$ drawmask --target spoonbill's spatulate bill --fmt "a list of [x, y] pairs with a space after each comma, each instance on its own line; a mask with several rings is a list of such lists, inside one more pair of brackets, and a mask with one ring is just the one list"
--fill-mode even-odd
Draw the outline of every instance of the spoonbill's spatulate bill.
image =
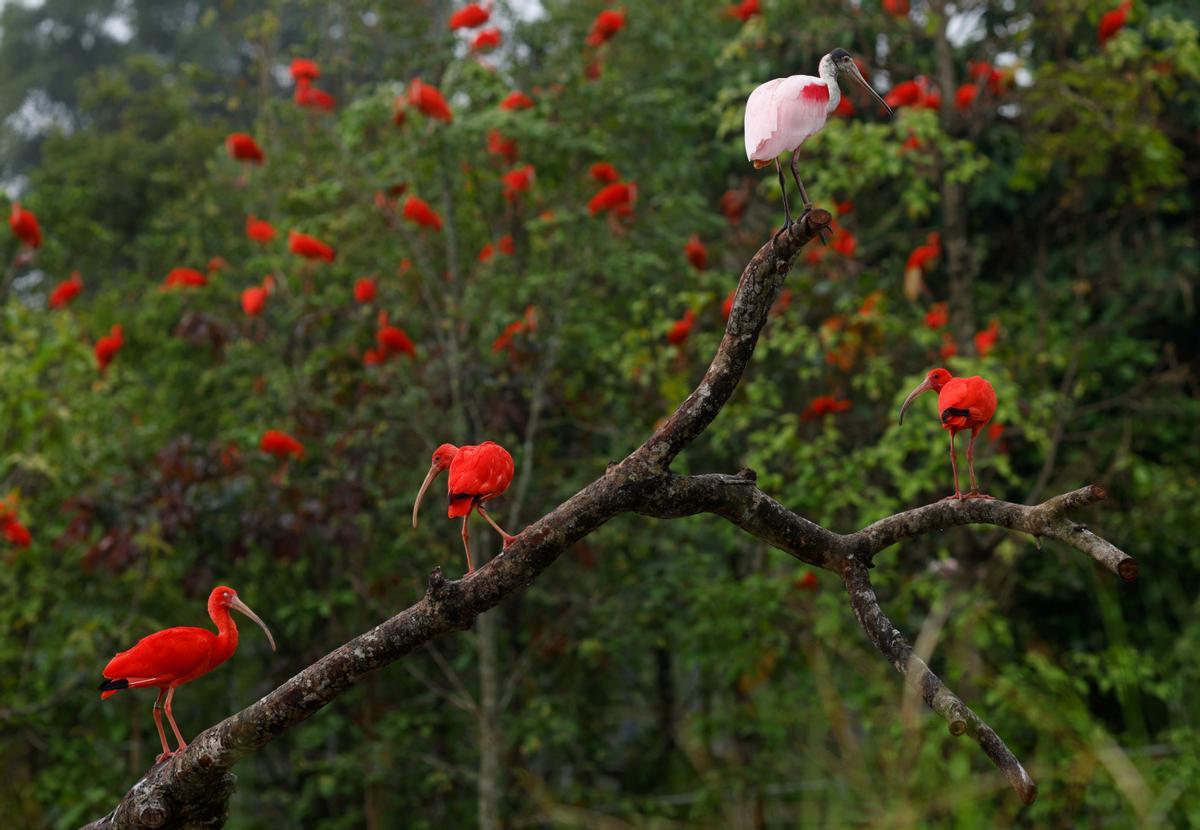
[[[950, 441], [950, 453], [956, 493], [946, 499], [994, 498], [980, 493], [973, 470], [974, 444], [978, 433], [993, 417], [997, 403], [996, 394], [991, 384], [981, 377], [954, 378], [945, 368], [935, 368], [929, 372], [925, 379], [911, 391], [902, 405], [899, 420], [902, 425], [905, 411], [918, 396], [927, 391], [937, 392], [938, 398], [938, 411], [943, 428], [949, 431]], [[967, 453], [971, 490], [966, 494], [962, 494], [959, 485], [954, 443], [957, 432], [969, 428], [971, 432]]]
[[516, 538], [502, 529], [484, 508], [483, 502], [502, 495], [510, 485], [514, 474], [514, 464], [511, 456], [502, 446], [486, 440], [483, 444], [458, 447], [451, 444], [443, 444], [433, 453], [431, 465], [418, 493], [413, 510], [413, 527], [417, 527], [420, 504], [428, 487], [441, 472], [448, 469], [448, 517], [462, 517], [462, 537], [468, 565], [467, 575], [474, 571], [469, 541], [468, 522], [471, 511], [476, 511], [501, 535], [505, 547]]
[[179, 746], [175, 752], [183, 751], [187, 746], [173, 717], [171, 705], [175, 688], [200, 677], [227, 660], [238, 647], [238, 631], [230, 613], [230, 608], [246, 615], [263, 629], [274, 651], [275, 643], [267, 626], [238, 596], [232, 588], [218, 585], [210, 594], [207, 605], [209, 615], [218, 628], [217, 634], [203, 628], [191, 627], [175, 627], [156, 632], [142, 639], [133, 647], [114, 656], [103, 670], [104, 681], [99, 687], [103, 700], [122, 690], [155, 686], [160, 690], [153, 708], [153, 714], [163, 751], [155, 760], [160, 762], [172, 756], [162, 724], [163, 708]]
[[807, 212], [813, 207], [798, 173], [798, 151], [802, 143], [825, 126], [828, 115], [836, 109], [841, 99], [841, 92], [837, 80], [839, 73], [844, 73], [860, 84], [891, 114], [892, 110], [862, 76], [851, 55], [845, 49], [835, 49], [820, 59], [818, 77], [802, 75], [774, 79], [759, 86], [752, 92], [746, 104], [744, 124], [745, 145], [748, 159], [757, 167], [764, 167], [774, 162], [778, 174], [786, 216], [786, 228], [793, 224], [779, 155], [791, 151], [791, 170]]

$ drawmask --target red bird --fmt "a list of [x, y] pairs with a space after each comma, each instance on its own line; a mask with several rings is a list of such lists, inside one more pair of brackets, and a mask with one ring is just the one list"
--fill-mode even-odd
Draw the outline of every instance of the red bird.
[[448, 492], [448, 517], [462, 517], [462, 536], [468, 564], [467, 575], [474, 571], [469, 541], [468, 522], [473, 509], [501, 535], [505, 549], [516, 537], [503, 530], [484, 509], [483, 502], [500, 496], [507, 490], [513, 478], [514, 466], [512, 457], [504, 448], [488, 440], [481, 444], [458, 447], [451, 444], [443, 444], [433, 453], [431, 465], [416, 498], [413, 511], [413, 527], [417, 528], [419, 507], [426, 491], [434, 479], [444, 470], [449, 469]]
[[289, 234], [288, 248], [290, 252], [309, 260], [321, 259], [332, 263], [336, 255], [334, 249], [317, 238], [291, 230]]
[[30, 211], [23, 209], [18, 202], [13, 202], [11, 208], [9, 223], [13, 234], [23, 243], [27, 246], [35, 249], [41, 246], [42, 239], [42, 233], [36, 216]]
[[104, 372], [123, 346], [123, 328], [118, 324], [111, 327], [110, 334], [99, 338], [94, 347], [94, 355], [99, 371]]
[[302, 458], [304, 454], [304, 445], [288, 433], [277, 430], [267, 430], [263, 435], [260, 441], [260, 450], [281, 459], [285, 458], [290, 455], [298, 459]]
[[706, 269], [708, 262], [708, 254], [707, 249], [697, 234], [692, 234], [684, 247], [685, 256], [695, 269], [702, 271]]
[[498, 249], [501, 254], [508, 255], [513, 255], [515, 252], [515, 245], [514, 240], [511, 234], [505, 234], [498, 240]]
[[961, 85], [956, 91], [955, 96], [955, 107], [960, 110], [967, 110], [975, 100], [978, 94], [979, 88], [974, 82]]
[[314, 86], [308, 80], [301, 80], [297, 84], [294, 94], [294, 103], [300, 106], [330, 112], [336, 107], [336, 98], [329, 93]]
[[415, 345], [405, 331], [396, 326], [385, 323], [378, 328], [376, 334], [376, 340], [379, 347], [378, 352], [384, 360], [394, 355], [406, 355], [412, 359], [416, 358]]
[[264, 153], [253, 137], [245, 133], [231, 133], [226, 139], [226, 148], [229, 156], [235, 160], [252, 162], [261, 165], [265, 159]]
[[482, 51], [492, 49], [498, 47], [502, 41], [502, 35], [500, 29], [496, 28], [492, 28], [480, 32], [473, 40], [470, 47], [472, 51]]
[[527, 164], [521, 167], [511, 170], [502, 176], [503, 194], [507, 201], [515, 201], [518, 195], [529, 190], [535, 174], [535, 167]]
[[207, 276], [195, 269], [179, 267], [171, 269], [165, 279], [162, 288], [189, 287], [202, 287], [207, 285]]
[[274, 240], [276, 232], [272, 225], [266, 220], [261, 220], [252, 215], [248, 217], [246, 227], [246, 234], [248, 238], [261, 244], [267, 244]]
[[376, 297], [377, 291], [377, 287], [375, 281], [368, 277], [364, 277], [357, 280], [353, 289], [353, 293], [355, 301], [360, 304], [365, 304], [370, 302]]
[[617, 182], [620, 177], [618, 171], [611, 163], [605, 162], [597, 162], [590, 167], [589, 174], [593, 179], [604, 184], [609, 184]]
[[404, 204], [403, 213], [404, 218], [418, 225], [431, 228], [437, 231], [441, 231], [443, 222], [439, 214], [435, 211], [423, 200], [414, 196], [409, 196]]
[[69, 279], [61, 282], [53, 289], [48, 298], [48, 303], [51, 308], [64, 308], [83, 290], [83, 282], [79, 271], [73, 271]]
[[631, 182], [609, 184], [600, 190], [590, 201], [588, 206], [589, 212], [593, 215], [606, 211], [628, 209], [636, 199], [636, 184]]
[[666, 336], [669, 343], [681, 347], [685, 344], [690, 336], [696, 318], [696, 314], [694, 310], [689, 308], [685, 312], [684, 316], [673, 323]]
[[267, 297], [267, 290], [261, 286], [253, 286], [243, 290], [241, 297], [241, 304], [244, 312], [247, 316], [254, 317], [259, 316], [265, 308], [265, 304]]
[[1098, 28], [1098, 40], [1101, 47], [1124, 27], [1133, 4], [1127, 0], [1114, 9], [1108, 12], [1102, 16]]
[[479, 3], [470, 3], [452, 14], [449, 21], [449, 26], [451, 30], [475, 28], [482, 25], [490, 19], [490, 11]]
[[424, 83], [418, 78], [414, 78], [410, 84], [409, 91], [409, 103], [429, 117], [451, 123], [453, 119], [452, 112], [439, 89], [434, 86]]
[[520, 91], [512, 91], [499, 103], [500, 109], [512, 111], [534, 107], [535, 103], [532, 98]]
[[506, 138], [497, 130], [494, 129], [489, 131], [488, 138], [488, 153], [502, 157], [511, 164], [515, 162], [518, 156], [518, 148], [515, 140]]
[[910, 4], [909, 0], [883, 0], [883, 5], [884, 9], [894, 16], [901, 17], [907, 16], [910, 10]]
[[320, 76], [319, 68], [315, 62], [309, 59], [299, 58], [294, 58], [290, 66], [290, 73], [294, 81], [298, 83], [311, 82]]
[[621, 9], [601, 11], [594, 20], [591, 30], [585, 42], [590, 46], [599, 46], [607, 42], [619, 32], [625, 25], [625, 10]]
[[[154, 686], [160, 690], [153, 707], [153, 714], [163, 751], [156, 759], [156, 764], [186, 749], [187, 745], [173, 717], [171, 706], [175, 688], [201, 677], [227, 660], [238, 647], [238, 631], [230, 613], [230, 608], [243, 613], [263, 629], [273, 650], [276, 644], [267, 626], [237, 595], [233, 588], [218, 585], [210, 594], [207, 605], [209, 615], [217, 627], [217, 633], [198, 627], [175, 627], [159, 631], [141, 639], [135, 646], [114, 656], [103, 670], [104, 681], [100, 684], [101, 698], [105, 699], [122, 690]], [[177, 750], [171, 752], [162, 724], [163, 709], [179, 745]]]
[[935, 331], [946, 325], [948, 321], [948, 304], [945, 302], [938, 302], [933, 305], [924, 317], [924, 323], [927, 328]]
[[741, 21], [746, 22], [753, 17], [761, 14], [760, 4], [759, 0], [740, 0], [742, 1], [726, 8], [726, 14], [731, 17]]
[[[902, 424], [905, 411], [915, 398], [927, 391], [938, 392], [938, 409], [942, 426], [950, 432], [950, 455], [954, 477], [955, 493], [946, 499], [994, 498], [980, 493], [973, 470], [974, 444], [979, 431], [993, 418], [997, 403], [995, 391], [990, 383], [981, 377], [955, 378], [945, 368], [934, 368], [926, 377], [906, 398], [900, 409], [900, 423]], [[966, 495], [962, 494], [959, 485], [954, 443], [957, 432], [968, 428], [972, 431], [967, 453], [971, 489]]]

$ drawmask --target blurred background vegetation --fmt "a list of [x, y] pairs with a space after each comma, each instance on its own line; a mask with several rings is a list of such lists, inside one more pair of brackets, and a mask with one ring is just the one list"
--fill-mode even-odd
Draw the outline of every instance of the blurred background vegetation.
[[[798, 261], [735, 400], [675, 467], [692, 472], [756, 468], [762, 488], [801, 514], [842, 532], [950, 491], [944, 439], [928, 400], [901, 430], [893, 420], [900, 398], [932, 365], [991, 379], [1001, 404], [977, 459], [985, 491], [1024, 503], [1099, 481], [1112, 500], [1078, 517], [1142, 562], [1142, 579], [1126, 586], [1077, 552], [994, 529], [968, 527], [905, 543], [878, 557], [880, 601], [951, 685], [1011, 744], [1042, 788], [1026, 809], [974, 744], [953, 738], [861, 635], [833, 575], [809, 571], [714, 517], [665, 522], [622, 516], [580, 544], [526, 592], [481, 618], [476, 626], [382, 672], [239, 767], [230, 828], [553, 827], [647, 828], [1200, 826], [1200, 612], [1197, 270], [1200, 56], [1194, 3], [1138, 1], [1117, 21], [1110, 0], [883, 0], [625, 3], [624, 25], [604, 43], [587, 45], [600, 2], [497, 0], [483, 29], [449, 30], [454, 4], [436, 0], [221, 0], [9, 0], [0, 12], [0, 170], [8, 195], [38, 216], [45, 241], [35, 252], [5, 233], [0, 331], [1, 491], [9, 515], [0, 571], [0, 813], [11, 826], [69, 828], [107, 812], [158, 754], [147, 691], [100, 701], [95, 688], [107, 658], [157, 627], [206, 624], [203, 602], [213, 584], [232, 584], [276, 631], [277, 654], [251, 626], [231, 662], [177, 694], [176, 716], [189, 739], [420, 595], [431, 568], [463, 569], [458, 526], [432, 510], [418, 532], [408, 525], [412, 498], [437, 443], [496, 440], [513, 451], [519, 476], [493, 513], [512, 531], [537, 518], [636, 446], [695, 384], [723, 331], [721, 307], [749, 257], [783, 219], [774, 174], [746, 164], [740, 118], [750, 89], [773, 76], [814, 72], [822, 53], [844, 46], [899, 109], [890, 122], [850, 87], [847, 110], [805, 146], [801, 169], [816, 204], [837, 210], [838, 237]], [[598, 161], [637, 186], [632, 210], [589, 213]], [[298, 105], [288, 66], [295, 56], [316, 60], [333, 111]], [[382, 312], [413, 339], [416, 355], [370, 361]], [[405, 102], [413, 77], [441, 88], [454, 114], [447, 124]], [[285, 248], [292, 228], [335, 246], [334, 262], [305, 262]], [[258, 449], [265, 430], [284, 429], [305, 445], [303, 459], [280, 460]], [[253, 134], [266, 155], [262, 166], [234, 162], [223, 141], [234, 130]], [[442, 214], [441, 232], [403, 219], [410, 194]], [[48, 308], [50, 291], [77, 269], [85, 289], [66, 307]], [[119, 323], [124, 344], [101, 372], [92, 346]], [[253, 318], [239, 300], [270, 273], [277, 286]], [[506, 196], [501, 175], [526, 163], [536, 169], [529, 189]], [[162, 289], [174, 267], [208, 272], [204, 287]], [[267, 245], [246, 238], [247, 216], [268, 219], [279, 235]], [[497, 552], [497, 537], [478, 522], [476, 560]], [[489, 27], [503, 42], [485, 54], [470, 46]], [[354, 284], [372, 277], [377, 296], [357, 303]], [[499, 106], [516, 89], [533, 99], [525, 110]]]

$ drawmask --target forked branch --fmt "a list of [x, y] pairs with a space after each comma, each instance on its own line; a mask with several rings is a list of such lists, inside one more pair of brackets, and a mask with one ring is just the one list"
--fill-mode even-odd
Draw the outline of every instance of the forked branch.
[[1059, 539], [1089, 554], [1129, 580], [1136, 574], [1136, 564], [1113, 546], [1063, 517], [1064, 510], [1092, 503], [1103, 496], [1101, 488], [1085, 488], [1032, 507], [985, 501], [937, 504], [897, 514], [850, 535], [839, 535], [799, 516], [756, 488], [754, 474], [677, 476], [669, 471], [670, 462], [709, 426], [737, 387], [795, 254], [830, 225], [832, 216], [816, 209], [756, 253], [742, 274], [723, 340], [700, 384], [648, 441], [551, 512], [522, 531], [506, 552], [464, 579], [446, 582], [439, 569], [431, 575], [426, 595], [410, 607], [329, 653], [253, 704], [200, 734], [183, 752], [152, 768], [124, 797], [112, 813], [86, 826], [88, 830], [119, 830], [217, 828], [224, 824], [234, 780], [229, 770], [238, 761], [320, 710], [365, 676], [439, 636], [469, 627], [478, 615], [525, 588], [569, 547], [620, 513], [634, 512], [666, 519], [711, 512], [809, 564], [839, 572], [845, 580], [853, 609], [870, 638], [957, 732], [969, 732], [1006, 774], [1027, 804], [1037, 789], [999, 738], [921, 663], [878, 606], [865, 570], [874, 555], [901, 539], [962, 524], [986, 523]]

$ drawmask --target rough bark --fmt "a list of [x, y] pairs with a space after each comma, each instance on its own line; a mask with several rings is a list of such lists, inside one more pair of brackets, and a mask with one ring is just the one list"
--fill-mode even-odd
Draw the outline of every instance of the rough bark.
[[447, 582], [438, 568], [431, 575], [425, 596], [410, 607], [346, 643], [303, 670], [258, 701], [200, 734], [184, 752], [154, 766], [123, 798], [112, 813], [87, 825], [88, 830], [118, 830], [218, 828], [224, 824], [234, 783], [232, 765], [320, 710], [372, 671], [384, 667], [436, 637], [469, 627], [481, 613], [525, 588], [567, 549], [619, 513], [634, 512], [667, 519], [711, 512], [809, 564], [839, 572], [846, 584], [851, 606], [870, 639], [957, 731], [970, 733], [1009, 777], [1023, 800], [1030, 801], [1037, 790], [1000, 739], [923, 665], [914, 665], [908, 645], [879, 608], [865, 573], [875, 555], [901, 539], [959, 525], [982, 523], [1058, 539], [1090, 555], [1128, 580], [1136, 577], [1136, 563], [1106, 541], [1064, 518], [1065, 511], [1094, 503], [1105, 496], [1101, 487], [1084, 488], [1030, 507], [997, 501], [941, 502], [894, 515], [848, 535], [837, 534], [793, 513], [756, 487], [754, 472], [677, 477], [668, 470], [671, 460], [710, 425], [736, 388], [795, 254], [831, 223], [830, 213], [814, 209], [789, 231], [761, 247], [743, 272], [723, 341], [698, 387], [644, 444], [540, 520], [526, 527], [506, 551], [466, 578]]

